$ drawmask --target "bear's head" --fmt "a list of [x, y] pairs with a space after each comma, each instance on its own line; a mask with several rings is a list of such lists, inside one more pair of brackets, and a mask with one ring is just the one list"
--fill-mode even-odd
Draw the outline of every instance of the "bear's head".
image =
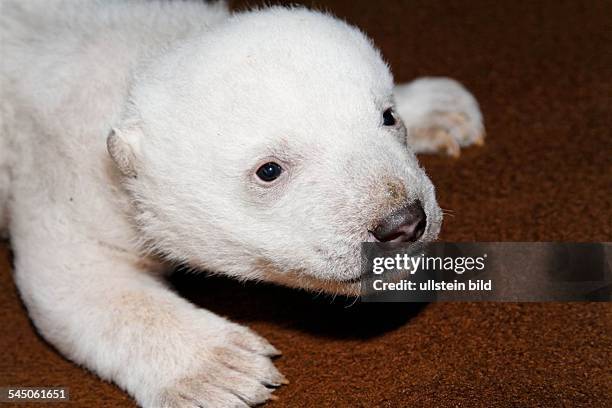
[[[360, 275], [360, 243], [365, 241], [432, 240], [438, 235], [442, 216], [435, 198], [433, 186], [406, 144], [406, 130], [393, 109], [393, 80], [388, 68], [371, 42], [361, 31], [327, 15], [303, 9], [272, 8], [232, 16], [228, 21], [164, 51], [135, 76], [125, 116], [108, 138], [109, 153], [122, 173], [136, 210], [136, 221], [149, 247], [178, 262], [244, 279], [259, 279], [318, 290], [353, 292]], [[398, 230], [404, 221], [415, 224]]]

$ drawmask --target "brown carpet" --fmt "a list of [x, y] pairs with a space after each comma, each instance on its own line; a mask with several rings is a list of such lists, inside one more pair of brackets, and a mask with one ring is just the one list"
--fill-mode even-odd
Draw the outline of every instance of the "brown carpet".
[[[498, 2], [483, 0], [465, 2], [415, 1], [347, 1], [325, 3], [324, 7], [364, 29], [382, 49], [400, 82], [422, 75], [448, 75], [459, 79], [477, 95], [485, 115], [488, 137], [486, 147], [469, 149], [457, 160], [424, 156], [423, 162], [437, 186], [441, 206], [456, 213], [445, 220], [442, 238], [451, 241], [514, 241], [519, 240], [612, 241], [612, 38], [610, 1]], [[174, 280], [188, 297], [258, 331], [285, 353], [276, 363], [292, 382], [277, 391], [279, 400], [270, 406], [305, 407], [405, 407], [612, 406], [612, 304], [501, 304], [357, 305], [347, 308], [342, 300], [334, 302], [293, 290], [182, 276]], [[0, 253], [0, 278], [0, 385], [69, 386], [73, 406], [131, 406], [130, 399], [118, 389], [64, 360], [33, 331], [11, 281], [6, 249]]]

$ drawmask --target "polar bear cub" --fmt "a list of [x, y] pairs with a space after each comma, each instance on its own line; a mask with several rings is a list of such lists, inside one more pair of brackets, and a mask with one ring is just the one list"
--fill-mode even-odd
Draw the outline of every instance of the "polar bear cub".
[[248, 406], [268, 401], [275, 386], [287, 382], [269, 359], [279, 351], [252, 331], [193, 305], [169, 290], [159, 274], [171, 263], [180, 263], [242, 279], [262, 280], [315, 290], [355, 293], [358, 287], [360, 242], [435, 240], [442, 220], [432, 185], [413, 153], [443, 150], [456, 156], [461, 146], [483, 142], [482, 119], [475, 99], [454, 80], [430, 78], [395, 88], [389, 69], [369, 39], [357, 29], [329, 15], [300, 8], [269, 8], [230, 15], [224, 4], [181, 1], [122, 2], [26, 1], [4, 0], [1, 5], [2, 60], [0, 70], [0, 229], [9, 234], [15, 255], [15, 280], [32, 320], [42, 335], [68, 358], [122, 387], [143, 406]]

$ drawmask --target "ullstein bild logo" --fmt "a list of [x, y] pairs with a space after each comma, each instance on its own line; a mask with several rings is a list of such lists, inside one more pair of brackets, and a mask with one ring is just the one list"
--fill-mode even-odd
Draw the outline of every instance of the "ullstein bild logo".
[[612, 279], [610, 272], [610, 261], [612, 257], [612, 245], [608, 243], [572, 243], [530, 242], [448, 243], [437, 242], [425, 244], [392, 245], [375, 243], [363, 243], [362, 249], [361, 299], [365, 302], [421, 302], [444, 301], [511, 301], [515, 302], [544, 301], [611, 301]]

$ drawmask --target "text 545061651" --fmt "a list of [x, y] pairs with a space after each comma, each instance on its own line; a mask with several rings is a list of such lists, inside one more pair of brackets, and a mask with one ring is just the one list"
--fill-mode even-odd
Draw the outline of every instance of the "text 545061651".
[[63, 387], [0, 387], [0, 402], [52, 402], [69, 401], [69, 393], [67, 388]]

